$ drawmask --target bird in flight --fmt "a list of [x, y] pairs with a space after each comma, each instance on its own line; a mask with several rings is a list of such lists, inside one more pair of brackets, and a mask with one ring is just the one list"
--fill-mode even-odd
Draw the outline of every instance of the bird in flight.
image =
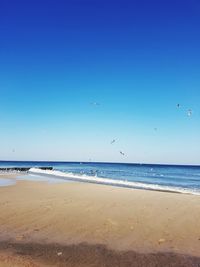
[[120, 150], [120, 154], [123, 156], [125, 156], [125, 153], [121, 151]]
[[180, 104], [177, 104], [177, 108], [180, 108]]
[[111, 144], [115, 143], [116, 141], [114, 138], [111, 142]]
[[96, 102], [91, 102], [90, 104], [94, 106], [100, 106], [100, 103]]
[[189, 117], [192, 116], [192, 110], [190, 109], [188, 109], [187, 114]]

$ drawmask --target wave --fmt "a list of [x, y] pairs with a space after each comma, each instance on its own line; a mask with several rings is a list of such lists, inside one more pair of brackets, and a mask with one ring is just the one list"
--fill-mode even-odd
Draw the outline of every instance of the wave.
[[30, 168], [29, 173], [35, 174], [46, 175], [50, 176], [57, 177], [64, 179], [82, 182], [86, 182], [93, 183], [109, 185], [139, 189], [144, 189], [157, 191], [161, 191], [177, 193], [191, 194], [196, 195], [200, 195], [200, 191], [191, 190], [179, 187], [163, 186], [156, 184], [149, 184], [145, 183], [137, 182], [122, 180], [118, 180], [107, 178], [103, 178], [95, 176], [89, 176], [84, 174], [82, 175], [76, 174], [69, 172], [64, 172], [56, 170], [44, 170], [37, 168]]

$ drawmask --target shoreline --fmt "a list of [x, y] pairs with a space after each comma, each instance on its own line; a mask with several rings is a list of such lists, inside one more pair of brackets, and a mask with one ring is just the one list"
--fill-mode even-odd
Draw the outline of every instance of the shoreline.
[[200, 197], [200, 191], [189, 188], [183, 188], [179, 186], [162, 185], [135, 181], [126, 180], [122, 179], [114, 179], [109, 177], [93, 176], [83, 175], [71, 173], [61, 172], [63, 171], [57, 170], [44, 168], [42, 169], [33, 167], [29, 169], [28, 174], [31, 175], [36, 175], [47, 176], [50, 178], [62, 179], [66, 181], [84, 182], [89, 183], [96, 184], [113, 186], [125, 188], [130, 188], [135, 189], [146, 190], [164, 192], [179, 193], [184, 194], [195, 195], [199, 195]]
[[[159, 192], [177, 194], [189, 195], [196, 196], [200, 196], [200, 193], [195, 193], [195, 191], [191, 192], [182, 190], [179, 191], [175, 189], [174, 190], [149, 188], [139, 187], [137, 187], [112, 183], [101, 182], [84, 179], [73, 178], [50, 174], [40, 173], [33, 173], [25, 171], [21, 171], [19, 172], [15, 171], [11, 172], [10, 171], [8, 172], [0, 172], [0, 178], [0, 179], [4, 179], [1, 176], [3, 176], [7, 179], [12, 178], [16, 180], [16, 182], [21, 180], [22, 181], [43, 182], [45, 182], [48, 180], [51, 181], [51, 178], [56, 184], [56, 180], [60, 183], [71, 182], [78, 183], [82, 183], [98, 185], [102, 185], [114, 187], [121, 188], [146, 191]], [[23, 175], [31, 176], [32, 175], [41, 176], [41, 180], [38, 180], [34, 181], [34, 177], [33, 179], [26, 180], [28, 179], [22, 179]], [[17, 175], [22, 177], [20, 179], [16, 179]], [[110, 178], [99, 178], [102, 179], [109, 179], [113, 180]], [[43, 178], [49, 178], [46, 180]], [[14, 185], [16, 184], [12, 184], [10, 185]]]
[[[66, 172], [61, 170], [55, 169], [51, 166], [32, 167], [7, 167], [0, 168], [0, 176], [6, 174], [6, 175], [13, 174], [19, 175], [24, 174], [31, 177], [31, 176], [46, 177], [50, 180], [56, 179], [60, 180], [60, 182], [64, 181], [73, 182], [81, 182], [111, 186], [125, 188], [130, 188], [134, 189], [154, 191], [170, 193], [176, 193], [200, 196], [200, 190], [194, 187], [184, 185], [184, 187], [180, 185], [165, 183], [164, 184], [156, 182], [142, 181], [136, 179], [136, 181], [127, 179], [122, 179], [118, 177], [117, 179], [105, 176], [93, 175], [88, 175], [80, 173]], [[45, 179], [38, 179], [38, 181], [42, 181]], [[27, 179], [30, 180], [32, 179]]]
[[[50, 184], [46, 182], [26, 181], [17, 180], [15, 185], [0, 188], [0, 253], [4, 247], [4, 254], [10, 253], [8, 247], [13, 247], [15, 255], [19, 256], [17, 251], [19, 247], [25, 252], [27, 247], [32, 247], [35, 252], [42, 245], [45, 252], [48, 247], [58, 245], [67, 251], [72, 247], [81, 252], [85, 247], [91, 247], [92, 252], [106, 250], [109, 255], [113, 253], [115, 259], [119, 259], [117, 254], [129, 253], [141, 263], [141, 258], [137, 255], [142, 255], [143, 261], [147, 260], [154, 261], [152, 255], [156, 256], [156, 261], [174, 259], [181, 262], [192, 257], [192, 261], [200, 263], [200, 200], [198, 196], [182, 194], [173, 194], [164, 192], [134, 189], [95, 184], [74, 182], [57, 184]], [[15, 179], [15, 174], [6, 177]], [[191, 266], [189, 265], [171, 265], [175, 266]], [[132, 265], [128, 266], [144, 266], [142, 265]], [[55, 260], [59, 257], [55, 254]]]

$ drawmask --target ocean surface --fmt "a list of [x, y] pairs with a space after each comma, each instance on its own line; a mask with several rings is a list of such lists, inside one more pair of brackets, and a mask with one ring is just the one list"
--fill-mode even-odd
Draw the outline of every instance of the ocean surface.
[[[200, 195], [200, 166], [186, 166], [164, 165], [142, 164], [107, 163], [79, 162], [18, 162], [0, 161], [0, 168], [7, 167], [31, 167], [30, 172], [22, 179], [37, 180], [46, 180], [54, 182], [69, 181], [76, 181], [96, 183], [127, 187], [132, 188], [136, 188], [152, 190], [168, 191], [175, 192], [195, 194]], [[53, 167], [53, 171], [37, 169], [40, 167], [49, 167]], [[20, 172], [19, 174], [19, 180], [20, 178]]]

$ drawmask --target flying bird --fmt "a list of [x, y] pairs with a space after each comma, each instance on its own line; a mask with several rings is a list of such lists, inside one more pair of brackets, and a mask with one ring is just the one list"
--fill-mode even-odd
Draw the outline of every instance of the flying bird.
[[121, 151], [120, 150], [120, 154], [123, 156], [125, 156], [125, 153]]
[[177, 108], [180, 108], [180, 104], [177, 104]]
[[96, 102], [91, 102], [90, 104], [94, 106], [100, 106], [100, 103]]
[[114, 138], [111, 142], [111, 144], [115, 143], [116, 141]]
[[190, 109], [188, 109], [187, 114], [189, 117], [192, 116], [192, 110]]

